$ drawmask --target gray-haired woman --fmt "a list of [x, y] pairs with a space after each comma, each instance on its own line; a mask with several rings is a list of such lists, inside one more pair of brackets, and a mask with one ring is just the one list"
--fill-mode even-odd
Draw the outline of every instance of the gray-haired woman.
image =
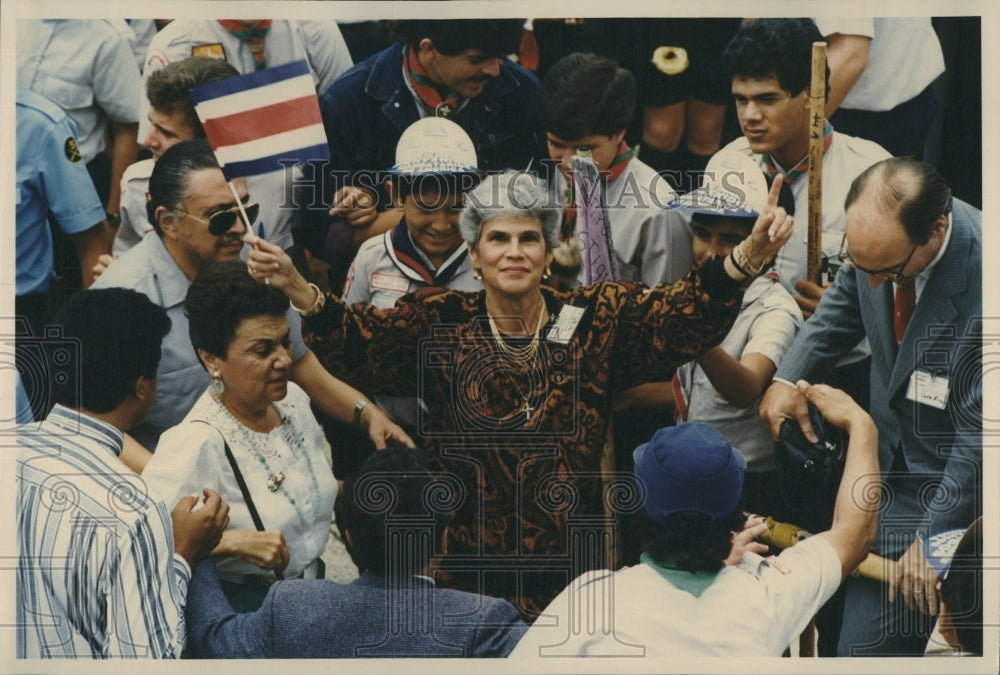
[[[578, 572], [606, 565], [605, 502], [601, 462], [613, 392], [649, 381], [668, 379], [675, 368], [723, 339], [738, 311], [743, 289], [791, 235], [791, 220], [777, 205], [777, 191], [769, 195], [768, 206], [735, 254], [693, 269], [684, 280], [650, 289], [640, 284], [608, 282], [560, 293], [543, 286], [562, 211], [551, 203], [544, 182], [529, 174], [510, 172], [489, 177], [468, 195], [460, 226], [485, 290], [475, 293], [428, 288], [399, 299], [389, 311], [343, 303], [304, 282], [282, 250], [250, 236], [249, 274], [284, 291], [303, 316], [313, 350], [328, 369], [366, 391], [418, 396], [424, 405], [418, 428], [431, 465], [453, 481], [458, 508], [448, 530], [447, 553], [438, 572], [441, 583], [510, 599], [530, 621]], [[637, 504], [615, 504], [613, 488], [606, 495], [613, 508], [638, 508]]]

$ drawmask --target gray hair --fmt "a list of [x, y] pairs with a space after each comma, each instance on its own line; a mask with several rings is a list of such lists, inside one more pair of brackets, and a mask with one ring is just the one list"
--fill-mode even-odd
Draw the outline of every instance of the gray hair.
[[559, 230], [562, 219], [562, 208], [549, 193], [546, 181], [530, 173], [509, 170], [502, 173], [487, 176], [477, 187], [466, 194], [464, 207], [459, 220], [459, 228], [464, 239], [474, 249], [478, 244], [483, 226], [487, 221], [503, 216], [530, 216], [540, 221], [547, 251], [559, 245]]

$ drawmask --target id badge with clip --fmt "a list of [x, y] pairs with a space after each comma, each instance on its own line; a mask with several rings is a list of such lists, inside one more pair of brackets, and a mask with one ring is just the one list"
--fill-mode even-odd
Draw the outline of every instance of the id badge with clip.
[[569, 343], [578, 327], [586, 308], [578, 307], [571, 305], [563, 305], [559, 313], [553, 326], [547, 331], [546, 340], [565, 345]]
[[910, 378], [906, 394], [907, 399], [924, 405], [928, 405], [942, 410], [946, 407], [950, 391], [948, 378], [939, 376], [934, 373], [915, 369]]

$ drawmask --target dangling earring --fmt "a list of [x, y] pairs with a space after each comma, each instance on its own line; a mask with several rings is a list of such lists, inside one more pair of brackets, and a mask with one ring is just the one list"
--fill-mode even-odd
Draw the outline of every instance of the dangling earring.
[[211, 386], [212, 390], [217, 396], [222, 394], [225, 390], [225, 386], [223, 381], [219, 372], [214, 372], [211, 377]]
[[545, 268], [544, 273], [543, 271], [542, 279], [546, 280], [550, 278], [551, 276], [551, 270], [549, 265], [548, 264]]
[[482, 273], [480, 268], [474, 268], [473, 271], [473, 279], [477, 280], [478, 281], [483, 279]]

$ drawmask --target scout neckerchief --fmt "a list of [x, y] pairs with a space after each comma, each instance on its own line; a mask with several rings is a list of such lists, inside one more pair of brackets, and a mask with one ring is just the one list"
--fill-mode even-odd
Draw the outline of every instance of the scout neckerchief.
[[404, 46], [402, 54], [404, 61], [403, 71], [410, 85], [427, 108], [433, 111], [435, 116], [447, 118], [454, 114], [459, 108], [462, 98], [458, 92], [449, 88], [443, 97], [440, 92], [418, 59], [416, 50], [410, 47]]
[[[629, 163], [637, 154], [637, 148], [630, 148], [623, 139], [619, 146], [618, 151], [607, 171], [601, 172], [601, 179], [604, 184], [615, 180], [623, 174]], [[564, 191], [564, 222], [560, 232], [560, 240], [565, 242], [570, 240], [575, 233], [576, 206], [572, 179], [570, 177]]]
[[396, 267], [408, 278], [414, 281], [434, 286], [445, 286], [455, 275], [465, 261], [468, 251], [467, 246], [459, 245], [453, 253], [448, 257], [436, 272], [432, 271], [424, 261], [425, 257], [413, 243], [404, 219], [397, 225], [386, 238], [386, 250]]
[[[790, 185], [800, 176], [804, 174], [808, 171], [808, 154], [795, 165], [784, 173], [784, 182]], [[765, 171], [769, 177], [773, 177], [781, 172], [773, 158], [769, 153], [765, 153], [763, 157], [765, 164]], [[825, 120], [823, 146], [823, 154], [825, 155], [832, 143], [832, 138], [833, 128], [829, 120]]]
[[649, 566], [679, 590], [685, 591], [696, 597], [700, 596], [714, 581], [719, 572], [709, 572], [703, 571], [693, 572], [677, 568], [671, 562], [661, 563], [656, 562], [649, 554], [644, 552], [640, 557], [640, 562]]
[[264, 48], [264, 40], [273, 20], [262, 20], [252, 27], [248, 27], [236, 20], [217, 20], [221, 26], [241, 40], [247, 43], [254, 57], [254, 68], [259, 71], [266, 68]]

